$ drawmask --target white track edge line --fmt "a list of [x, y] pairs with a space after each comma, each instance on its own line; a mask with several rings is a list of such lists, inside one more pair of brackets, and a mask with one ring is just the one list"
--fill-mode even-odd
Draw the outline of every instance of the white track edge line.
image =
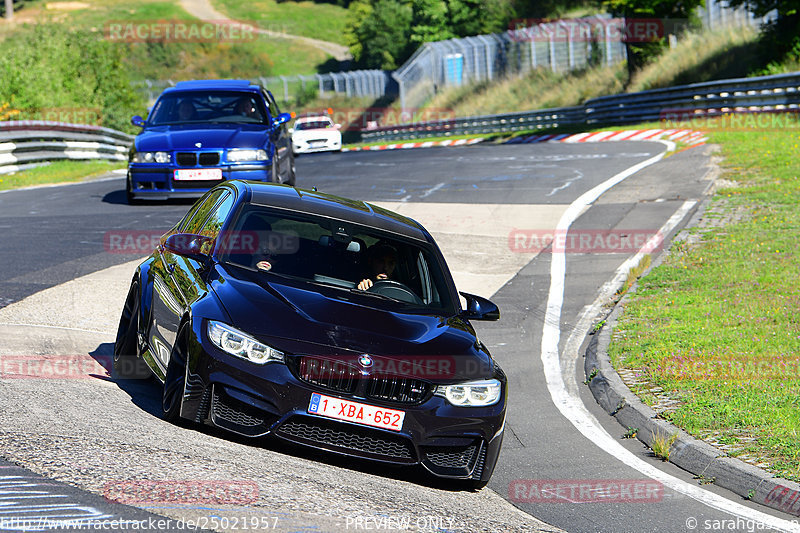
[[[551, 261], [551, 280], [546, 309], [541, 346], [541, 356], [548, 390], [555, 405], [564, 417], [591, 442], [623, 463], [673, 490], [708, 506], [736, 516], [755, 521], [781, 531], [800, 531], [800, 525], [751, 509], [733, 501], [681, 480], [649, 464], [626, 449], [601, 427], [578, 397], [569, 394], [561, 370], [558, 346], [560, 338], [560, 324], [565, 285], [566, 265], [565, 250], [552, 252]], [[570, 226], [600, 195], [636, 172], [661, 160], [666, 153], [665, 151], [617, 174], [582, 195], [572, 203], [559, 220], [556, 230], [566, 232]], [[683, 209], [682, 207], [664, 226], [681, 221], [677, 217]]]

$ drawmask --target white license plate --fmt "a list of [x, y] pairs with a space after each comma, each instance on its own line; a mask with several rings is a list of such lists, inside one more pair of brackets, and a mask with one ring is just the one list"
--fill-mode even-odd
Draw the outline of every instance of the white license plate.
[[210, 169], [176, 169], [174, 172], [174, 180], [179, 181], [185, 181], [222, 180], [222, 170], [217, 168], [212, 168]]
[[397, 431], [401, 431], [405, 413], [399, 410], [389, 409], [332, 397], [316, 393], [312, 393], [308, 409], [308, 413], [350, 422]]
[[315, 148], [323, 147], [327, 144], [326, 143], [325, 141], [313, 141], [309, 143], [310, 147]]

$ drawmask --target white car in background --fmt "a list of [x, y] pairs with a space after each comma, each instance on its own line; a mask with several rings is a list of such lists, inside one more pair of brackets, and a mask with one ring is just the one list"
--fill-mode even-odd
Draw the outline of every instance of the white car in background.
[[336, 124], [327, 116], [322, 115], [297, 118], [291, 133], [292, 137], [292, 144], [293, 154], [297, 154], [324, 151], [340, 151], [342, 147], [342, 136], [339, 124]]

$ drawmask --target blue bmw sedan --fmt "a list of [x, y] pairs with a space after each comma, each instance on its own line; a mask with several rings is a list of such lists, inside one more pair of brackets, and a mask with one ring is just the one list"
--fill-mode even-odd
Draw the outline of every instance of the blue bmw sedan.
[[201, 196], [212, 187], [226, 180], [242, 179], [295, 185], [295, 166], [286, 124], [291, 118], [289, 114], [281, 112], [272, 94], [267, 90], [246, 80], [206, 80], [181, 82], [161, 93], [146, 121], [137, 115], [130, 121], [143, 129], [130, 149], [126, 189], [129, 204], [142, 199], [162, 200], [172, 198]]

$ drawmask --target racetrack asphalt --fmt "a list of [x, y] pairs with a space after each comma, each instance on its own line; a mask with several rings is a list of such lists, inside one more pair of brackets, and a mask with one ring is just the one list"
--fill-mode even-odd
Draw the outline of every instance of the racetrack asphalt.
[[[31, 470], [101, 494], [108, 482], [133, 479], [256, 480], [260, 496], [257, 502], [214, 512], [245, 512], [280, 517], [280, 529], [335, 530], [354, 516], [438, 517], [453, 531], [550, 530], [531, 516], [568, 531], [689, 531], [690, 519], [729, 531], [748, 530], [732, 513], [712, 508], [665, 486], [651, 497], [617, 501], [595, 492], [564, 497], [564, 491], [541, 491], [536, 498], [513, 491], [523, 479], [538, 487], [566, 487], [574, 480], [618, 485], [647, 479], [642, 473], [591, 443], [553, 404], [539, 353], [550, 280], [551, 254], [513, 249], [512, 231], [534, 236], [551, 231], [567, 206], [581, 194], [627, 168], [662, 152], [660, 143], [622, 142], [591, 145], [548, 144], [429, 149], [404, 152], [321, 154], [298, 158], [298, 186], [375, 202], [415, 217], [430, 229], [442, 247], [460, 289], [491, 297], [502, 309], [499, 323], [474, 323], [482, 339], [510, 377], [511, 392], [503, 453], [488, 490], [471, 493], [432, 483], [417, 474], [379, 468], [268, 443], [245, 441], [212, 431], [166, 424], [156, 416], [158, 387], [151, 382], [115, 383], [102, 378], [1, 380], [0, 455]], [[109, 253], [108, 231], [166, 231], [188, 210], [188, 203], [125, 206], [122, 178], [76, 185], [0, 193], [0, 244], [5, 252], [0, 269], [0, 354], [52, 356], [93, 353], [96, 359], [107, 353], [137, 255]], [[633, 175], [600, 197], [572, 226], [590, 236], [612, 229], [622, 234], [646, 234], [657, 229], [688, 200], [700, 201], [710, 185], [707, 146], [675, 154]], [[607, 249], [570, 250], [560, 325], [562, 349], [578, 323], [578, 318], [630, 253], [610, 253]], [[677, 467], [656, 461], [639, 442], [621, 438], [624, 429], [596, 405], [574, 361], [561, 370], [577, 384], [573, 391], [602, 427], [633, 455], [689, 484], [699, 483]], [[208, 509], [150, 505], [146, 509], [167, 516], [202, 516]], [[711, 484], [703, 489], [726, 497], [754, 512], [766, 510]]]

